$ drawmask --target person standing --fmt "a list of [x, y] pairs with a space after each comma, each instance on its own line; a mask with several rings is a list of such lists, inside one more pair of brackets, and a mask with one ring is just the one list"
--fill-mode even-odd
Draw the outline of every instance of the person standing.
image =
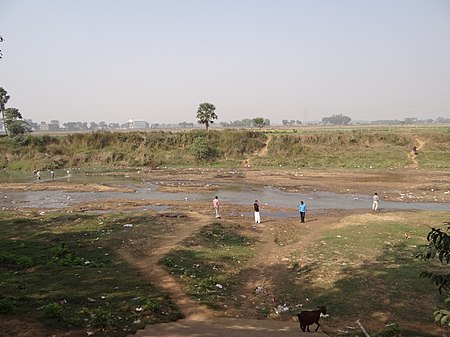
[[255, 200], [254, 204], [253, 205], [254, 209], [254, 213], [255, 223], [260, 223], [260, 214], [258, 200]]
[[307, 205], [303, 202], [305, 201], [301, 201], [299, 207], [300, 219], [301, 217], [301, 223], [304, 223], [305, 222], [305, 218], [307, 207]]
[[50, 169], [50, 174], [52, 179], [56, 178], [55, 177], [55, 173], [53, 169], [51, 171]]
[[220, 206], [220, 202], [219, 201], [218, 196], [215, 196], [214, 200], [213, 198], [213, 207], [215, 212], [215, 216], [216, 218], [220, 218], [219, 210]]
[[372, 210], [376, 211], [378, 209], [379, 203], [379, 195], [378, 197], [377, 193], [374, 193], [373, 197], [372, 198]]

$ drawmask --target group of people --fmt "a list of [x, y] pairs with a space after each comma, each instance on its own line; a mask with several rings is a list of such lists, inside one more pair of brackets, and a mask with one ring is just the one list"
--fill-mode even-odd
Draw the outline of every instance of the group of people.
[[[260, 210], [258, 200], [255, 200], [254, 205], [253, 203], [254, 217], [255, 223], [261, 223], [260, 214]], [[305, 218], [307, 207], [303, 200], [302, 202], [301, 200], [299, 207], [299, 211], [300, 215], [301, 223], [305, 223]], [[219, 210], [220, 208], [220, 204], [218, 196], [214, 196], [216, 197], [213, 200], [213, 206], [215, 214], [215, 217], [219, 219], [221, 218]]]
[[[298, 208], [300, 217], [300, 221], [301, 223], [305, 223], [305, 219], [306, 215], [307, 207], [306, 203], [304, 201], [300, 201], [299, 207]], [[253, 203], [254, 217], [255, 223], [261, 223], [260, 214], [260, 210], [258, 200], [255, 200], [254, 205]], [[220, 207], [220, 203], [217, 195], [213, 200], [213, 206], [215, 214], [215, 217], [220, 219], [221, 217], [219, 211]], [[377, 209], [378, 211], [379, 201], [380, 199], [377, 193], [374, 193], [373, 197], [372, 198], [372, 210], [376, 211]]]
[[[33, 170], [33, 174], [35, 175], [37, 180], [40, 181], [41, 179], [41, 174], [40, 170]], [[54, 179], [55, 177], [55, 171], [52, 169], [49, 171], [51, 179]]]

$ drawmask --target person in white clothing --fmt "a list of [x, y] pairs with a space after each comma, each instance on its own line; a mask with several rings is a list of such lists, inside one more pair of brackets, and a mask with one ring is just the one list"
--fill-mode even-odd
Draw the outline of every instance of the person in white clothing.
[[258, 200], [255, 200], [254, 205], [253, 203], [254, 209], [255, 224], [256, 223], [260, 223], [260, 214]]
[[379, 195], [378, 197], [377, 193], [374, 193], [373, 197], [372, 198], [373, 203], [372, 204], [372, 210], [377, 210], [379, 205]]

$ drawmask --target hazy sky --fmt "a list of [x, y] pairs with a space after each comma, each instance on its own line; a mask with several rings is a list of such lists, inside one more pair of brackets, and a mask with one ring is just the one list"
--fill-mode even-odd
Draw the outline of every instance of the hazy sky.
[[342, 113], [356, 120], [450, 117], [450, 0], [143, 0], [118, 1], [106, 0], [0, 0], [0, 34], [5, 39], [0, 45], [4, 57], [0, 61], [0, 85], [12, 96], [7, 106], [19, 108], [25, 118], [38, 122], [58, 119], [61, 123], [69, 121], [124, 122], [130, 118], [156, 123], [196, 122], [197, 106], [203, 102], [214, 103], [219, 118], [217, 122], [259, 117], [269, 118], [274, 125], [283, 119], [307, 121], [320, 120], [324, 117]]

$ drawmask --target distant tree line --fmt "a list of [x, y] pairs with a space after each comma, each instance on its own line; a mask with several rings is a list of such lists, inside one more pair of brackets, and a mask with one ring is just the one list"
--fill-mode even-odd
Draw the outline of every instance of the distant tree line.
[[298, 125], [296, 126], [302, 125], [302, 122], [299, 120], [289, 120], [283, 119], [282, 122], [283, 126], [293, 126]]
[[322, 118], [322, 123], [325, 125], [347, 125], [350, 123], [351, 119], [350, 117], [340, 114], [336, 114], [338, 115], [333, 115], [329, 117], [326, 117]]
[[[120, 124], [115, 122], [107, 123], [104, 121], [87, 123], [89, 122], [72, 121], [63, 123], [61, 127], [59, 120], [53, 120], [49, 123], [43, 122], [39, 124], [34, 122], [30, 119], [24, 120], [18, 109], [5, 107], [9, 97], [4, 89], [0, 87], [0, 111], [1, 115], [0, 128], [4, 127], [6, 133], [13, 136], [19, 134], [27, 133], [33, 131], [57, 131], [61, 130], [70, 131], [103, 131], [123, 129], [172, 128], [194, 128], [194, 123], [184, 122], [180, 122], [177, 124], [160, 124], [158, 123], [150, 124], [145, 121], [137, 121], [129, 120], [128, 122]], [[292, 120], [282, 119], [282, 126], [299, 126], [307, 124], [322, 125], [349, 125], [352, 119], [346, 115], [340, 114], [334, 114], [330, 116], [322, 118], [321, 122], [309, 123], [303, 123], [299, 120]], [[219, 123], [220, 126], [226, 128], [247, 128], [256, 127], [260, 128], [272, 126], [270, 119], [259, 117], [232, 121]], [[197, 110], [197, 123], [205, 125], [207, 131], [217, 118], [216, 108], [212, 103], [205, 102], [200, 104]], [[427, 124], [436, 123], [450, 123], [450, 118], [439, 117], [434, 122], [432, 119], [420, 120], [416, 118], [406, 118], [402, 121], [396, 120], [380, 120], [354, 124], [374, 124], [397, 125]], [[198, 149], [202, 149], [199, 142]]]
[[257, 118], [250, 119], [246, 119], [238, 120], [227, 122], [220, 122], [219, 125], [225, 128], [236, 127], [260, 127], [258, 128], [271, 126], [271, 122], [270, 119], [268, 119], [261, 117], [255, 117]]

